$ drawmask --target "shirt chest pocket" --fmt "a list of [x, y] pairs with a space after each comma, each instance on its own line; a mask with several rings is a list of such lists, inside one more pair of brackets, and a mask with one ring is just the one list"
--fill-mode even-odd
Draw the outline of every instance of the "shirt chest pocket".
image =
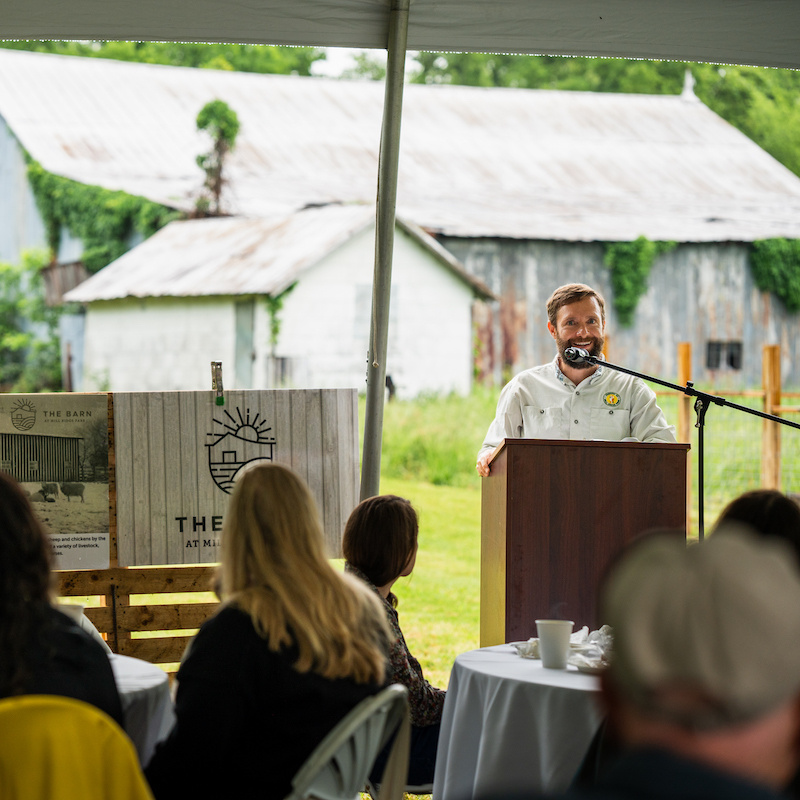
[[561, 438], [562, 408], [541, 408], [534, 406], [524, 406], [522, 410], [524, 427], [524, 438]]
[[616, 408], [593, 408], [591, 412], [591, 439], [614, 440], [618, 441], [631, 436], [630, 425], [630, 413], [628, 409]]

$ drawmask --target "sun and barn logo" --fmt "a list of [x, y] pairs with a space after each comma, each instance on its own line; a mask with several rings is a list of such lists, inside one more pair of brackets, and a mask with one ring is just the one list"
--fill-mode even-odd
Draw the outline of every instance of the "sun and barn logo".
[[34, 425], [36, 421], [36, 410], [34, 405], [28, 400], [18, 399], [13, 406], [11, 412], [11, 422], [16, 429], [23, 432], [29, 431]]
[[607, 406], [611, 407], [615, 407], [619, 405], [620, 401], [620, 396], [616, 393], [610, 392], [603, 395], [603, 401]]
[[217, 486], [229, 495], [233, 487], [236, 473], [246, 465], [255, 461], [272, 461], [276, 439], [269, 435], [272, 428], [267, 426], [267, 422], [257, 414], [251, 421], [250, 410], [245, 408], [245, 415], [237, 406], [235, 418], [225, 409], [223, 419], [214, 418], [215, 430], [206, 435], [214, 439], [207, 444], [209, 469], [212, 478]]

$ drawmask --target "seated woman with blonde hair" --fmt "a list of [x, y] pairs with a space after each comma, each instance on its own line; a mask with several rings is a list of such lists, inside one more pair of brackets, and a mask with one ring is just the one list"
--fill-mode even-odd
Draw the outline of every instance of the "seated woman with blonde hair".
[[[390, 591], [397, 580], [410, 575], [415, 565], [418, 545], [418, 521], [416, 512], [408, 500], [390, 494], [369, 498], [358, 505], [347, 521], [343, 538], [343, 551], [346, 561], [346, 570], [360, 577], [381, 601], [394, 636], [389, 658], [391, 682], [403, 684], [408, 690], [409, 707], [412, 726], [408, 784], [412, 786], [423, 786], [432, 783], [444, 700], [446, 691], [432, 686], [425, 678], [420, 664], [410, 653], [399, 625], [397, 597]], [[371, 778], [377, 784], [388, 756], [387, 748], [377, 759]]]
[[385, 685], [388, 630], [380, 604], [357, 580], [336, 572], [327, 560], [319, 516], [309, 490], [298, 476], [283, 466], [269, 464], [252, 467], [236, 483], [224, 523], [221, 547], [221, 609], [199, 631], [177, 675], [176, 724], [167, 740], [159, 746], [146, 772], [157, 799], [240, 797], [283, 798], [290, 793], [292, 777], [321, 740], [350, 709]]

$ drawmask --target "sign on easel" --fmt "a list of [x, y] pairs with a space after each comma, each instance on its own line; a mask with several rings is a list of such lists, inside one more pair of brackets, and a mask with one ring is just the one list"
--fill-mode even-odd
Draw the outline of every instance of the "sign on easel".
[[221, 536], [226, 509], [237, 473], [258, 461], [285, 464], [299, 474], [309, 486], [318, 506], [331, 555], [340, 556], [343, 524], [358, 501], [358, 420], [356, 391], [351, 389], [329, 390], [281, 390], [225, 391], [223, 404], [218, 406], [216, 392], [169, 392], [113, 393], [116, 470], [116, 513], [119, 566], [213, 563], [219, 561]]
[[66, 394], [0, 394], [0, 468], [18, 481], [30, 500], [35, 512], [51, 534], [56, 569], [103, 569], [109, 567], [109, 534], [108, 399], [106, 394]]

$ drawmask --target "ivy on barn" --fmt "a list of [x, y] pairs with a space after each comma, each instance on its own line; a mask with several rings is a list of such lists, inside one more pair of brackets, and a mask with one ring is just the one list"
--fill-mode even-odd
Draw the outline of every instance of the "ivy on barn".
[[754, 241], [750, 260], [753, 276], [757, 287], [763, 292], [771, 292], [779, 298], [790, 312], [800, 312], [800, 240], [794, 239], [773, 238]]
[[641, 235], [636, 240], [629, 242], [611, 242], [606, 244], [604, 262], [610, 271], [612, 288], [614, 293], [614, 307], [621, 325], [628, 328], [632, 325], [639, 300], [646, 291], [649, 277], [654, 261], [658, 256], [668, 252], [676, 247], [676, 243], [669, 241], [654, 242]]
[[83, 184], [48, 172], [26, 153], [28, 179], [45, 226], [52, 259], [56, 259], [59, 247], [62, 228], [66, 228], [73, 237], [82, 240], [84, 247], [82, 261], [89, 272], [94, 273], [125, 253], [130, 247], [130, 236], [135, 231], [147, 238], [169, 222], [180, 217], [182, 213], [141, 197], [133, 196], [122, 191], [113, 191], [97, 186]]
[[274, 358], [279, 338], [282, 322], [279, 315], [283, 307], [284, 301], [297, 285], [297, 282], [294, 282], [282, 292], [274, 296], [270, 295], [263, 296], [269, 317], [270, 329], [270, 335], [269, 339], [271, 347], [271, 352]]

